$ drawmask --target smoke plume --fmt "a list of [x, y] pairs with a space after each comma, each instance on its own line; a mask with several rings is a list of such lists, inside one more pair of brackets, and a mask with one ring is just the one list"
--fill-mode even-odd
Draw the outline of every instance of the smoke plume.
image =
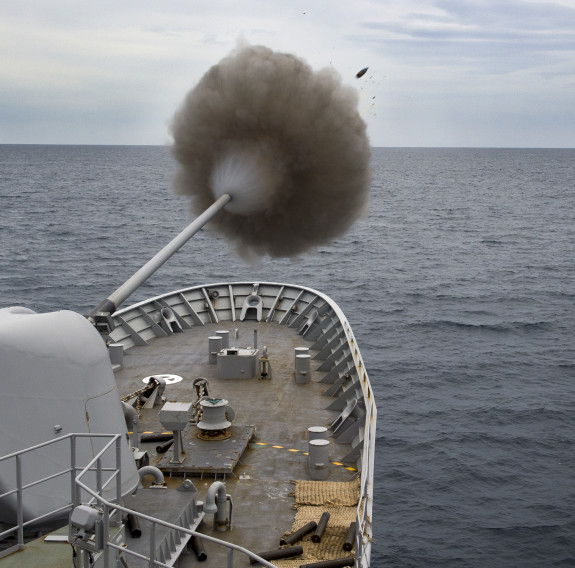
[[175, 180], [176, 192], [192, 196], [192, 212], [200, 214], [221, 194], [230, 193], [233, 199], [209, 224], [234, 241], [241, 256], [266, 255], [281, 257], [293, 257], [314, 246], [326, 244], [347, 230], [358, 216], [366, 210], [369, 194], [369, 166], [370, 150], [365, 124], [357, 112], [357, 92], [344, 84], [331, 68], [314, 72], [308, 64], [291, 54], [278, 53], [261, 46], [248, 46], [237, 49], [208, 71], [188, 95], [175, 115], [172, 125], [173, 152], [180, 165]]

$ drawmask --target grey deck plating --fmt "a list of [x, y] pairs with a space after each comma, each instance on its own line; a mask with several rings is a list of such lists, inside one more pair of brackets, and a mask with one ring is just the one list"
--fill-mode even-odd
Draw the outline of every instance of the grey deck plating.
[[[312, 361], [312, 381], [307, 384], [296, 384], [294, 377], [294, 348], [312, 344], [301, 337], [295, 329], [273, 323], [248, 321], [211, 324], [191, 328], [171, 336], [154, 339], [147, 347], [133, 347], [124, 358], [124, 368], [115, 374], [121, 397], [142, 387], [142, 379], [154, 374], [175, 374], [183, 377], [183, 381], [167, 385], [164, 395], [167, 401], [193, 402], [196, 398], [192, 383], [198, 377], [207, 377], [211, 396], [226, 398], [236, 414], [233, 426], [237, 428], [252, 426], [256, 433], [233, 470], [233, 474], [219, 475], [217, 479], [225, 478], [227, 492], [233, 498], [233, 526], [231, 531], [215, 533], [209, 519], [202, 530], [223, 539], [235, 542], [256, 552], [277, 547], [281, 535], [290, 529], [294, 517], [293, 498], [287, 494], [294, 489], [289, 480], [307, 478], [307, 429], [311, 426], [328, 426], [338, 416], [338, 412], [325, 409], [333, 399], [321, 395], [330, 386], [319, 383], [326, 373], [317, 369], [323, 361]], [[254, 379], [217, 379], [216, 366], [208, 364], [208, 337], [218, 330], [226, 329], [232, 332], [239, 328], [239, 346], [253, 346], [253, 329], [258, 328], [258, 346], [267, 345], [272, 371], [272, 379], [264, 381]], [[213, 460], [229, 464], [227, 449], [234, 445], [228, 440], [205, 442], [196, 438], [194, 426], [190, 426], [183, 437], [185, 451], [190, 453], [190, 462], [201, 445], [204, 459], [211, 445]], [[143, 411], [140, 431], [163, 431], [158, 416], [160, 405], [151, 410]], [[218, 466], [211, 473], [206, 466], [203, 471], [187, 472], [188, 477], [196, 473], [203, 473], [203, 480], [191, 477], [202, 499], [215, 476]], [[206, 542], [208, 560], [204, 565], [225, 566], [225, 551]], [[171, 449], [165, 457], [156, 453], [157, 442], [141, 445], [150, 452], [151, 465], [164, 466], [171, 456]], [[349, 480], [355, 473], [341, 465], [330, 464], [329, 480]], [[330, 457], [333, 461], [345, 453], [349, 446], [332, 445]], [[168, 466], [176, 484], [183, 479], [177, 475], [177, 467]], [[236, 566], [249, 565], [247, 558], [236, 558]], [[182, 557], [179, 564], [193, 560]]]
[[255, 432], [255, 428], [251, 426], [230, 426], [231, 435], [228, 439], [207, 441], [198, 438], [193, 427], [184, 432], [183, 443], [186, 453], [182, 463], [173, 463], [173, 453], [169, 449], [166, 455], [157, 462], [157, 466], [165, 472], [191, 476], [216, 475], [221, 474], [225, 476], [230, 476], [247, 447]]

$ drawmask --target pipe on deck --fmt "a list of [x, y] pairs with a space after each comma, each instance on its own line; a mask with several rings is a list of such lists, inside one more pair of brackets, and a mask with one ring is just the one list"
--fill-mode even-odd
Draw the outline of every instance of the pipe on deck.
[[125, 402], [121, 402], [123, 410], [125, 420], [128, 431], [132, 431], [131, 442], [131, 447], [137, 447], [138, 441], [138, 435], [139, 417], [138, 413], [134, 407], [130, 405]]
[[225, 529], [226, 526], [231, 525], [231, 515], [229, 521], [226, 514], [226, 503], [227, 499], [226, 488], [223, 482], [219, 481], [215, 481], [209, 488], [206, 496], [206, 500], [204, 506], [204, 512], [210, 514], [215, 514], [214, 521], [215, 528], [220, 531]]
[[140, 484], [144, 476], [149, 474], [154, 476], [155, 484], [162, 484], [165, 482], [164, 475], [160, 469], [156, 467], [148, 465], [143, 467], [138, 470], [138, 472], [140, 479]]

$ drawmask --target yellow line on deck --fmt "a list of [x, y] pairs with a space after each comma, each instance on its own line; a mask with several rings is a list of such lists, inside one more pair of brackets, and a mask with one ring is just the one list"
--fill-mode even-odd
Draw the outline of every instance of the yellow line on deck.
[[[286, 448], [280, 445], [272, 445], [266, 442], [253, 442], [253, 444], [264, 446], [269, 445], [273, 448], [280, 449], [285, 449], [290, 452], [297, 453], [301, 453], [306, 456], [310, 454], [307, 452], [303, 452], [302, 450], [291, 448]], [[341, 462], [332, 461], [331, 464], [339, 466], [344, 466], [346, 470], [353, 471], [357, 471], [357, 469], [352, 467], [347, 467]]]

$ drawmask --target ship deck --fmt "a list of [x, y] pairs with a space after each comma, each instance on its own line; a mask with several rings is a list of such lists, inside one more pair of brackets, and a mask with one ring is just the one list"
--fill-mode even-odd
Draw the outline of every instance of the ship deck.
[[[183, 433], [184, 465], [172, 466], [168, 463], [173, 455], [172, 448], [165, 455], [156, 451], [158, 441], [140, 444], [139, 448], [147, 450], [151, 464], [165, 469], [169, 487], [177, 487], [185, 477], [189, 478], [197, 489], [199, 499], [204, 501], [207, 490], [215, 479], [225, 482], [227, 492], [233, 500], [232, 529], [224, 532], [214, 531], [211, 515], [207, 515], [199, 531], [235, 543], [256, 552], [279, 548], [279, 538], [291, 529], [294, 519], [293, 480], [309, 479], [307, 463], [308, 428], [312, 426], [329, 426], [338, 416], [340, 412], [325, 409], [334, 399], [323, 395], [329, 386], [320, 382], [326, 373], [318, 370], [322, 361], [311, 359], [311, 382], [304, 384], [296, 383], [294, 373], [294, 348], [312, 345], [293, 329], [275, 322], [266, 323], [250, 320], [195, 326], [169, 336], [155, 338], [149, 345], [132, 347], [124, 357], [122, 369], [115, 373], [121, 398], [141, 388], [144, 378], [155, 375], [175, 375], [183, 379], [167, 385], [163, 395], [166, 401], [194, 402], [197, 398], [192, 382], [200, 376], [208, 379], [210, 397], [225, 398], [235, 413], [231, 439], [205, 442], [197, 437], [198, 428], [190, 424]], [[217, 377], [216, 365], [209, 363], [208, 338], [218, 330], [230, 331], [230, 346], [234, 345], [234, 332], [237, 328], [239, 332], [238, 347], [254, 346], [254, 328], [258, 331], [258, 347], [267, 346], [272, 373], [272, 379], [261, 380], [257, 378], [223, 379]], [[340, 463], [338, 458], [345, 454], [347, 446], [330, 443], [329, 481], [348, 481], [356, 475], [354, 468]], [[159, 411], [162, 406], [161, 402], [151, 409], [142, 409], [139, 433], [166, 431], [160, 422]], [[203, 566], [226, 566], [226, 549], [206, 541], [205, 547], [208, 557]], [[210, 466], [202, 471], [183, 471], [185, 465], [200, 460], [209, 462]], [[249, 558], [235, 552], [233, 566], [249, 566]], [[180, 558], [180, 567], [196, 565], [197, 559], [191, 554]], [[230, 451], [239, 458], [232, 470], [229, 466], [234, 460], [227, 455]]]
[[[151, 555], [164, 566], [195, 567], [199, 560], [186, 546], [192, 530], [257, 554], [281, 548], [280, 538], [329, 512], [329, 522], [320, 543], [312, 542], [311, 534], [294, 544], [303, 546], [302, 556], [292, 560], [269, 559], [280, 568], [287, 568], [321, 560], [343, 559], [362, 568], [369, 567], [376, 412], [369, 380], [350, 325], [338, 306], [328, 297], [312, 289], [287, 284], [239, 282], [193, 287], [159, 296], [115, 313], [112, 319], [104, 313], [96, 315], [95, 325], [109, 340], [109, 358], [101, 359], [105, 367], [111, 362], [120, 397], [132, 404], [138, 400], [134, 394], [144, 388], [151, 376], [167, 379], [163, 394], [135, 404], [139, 413], [138, 436], [132, 435], [138, 462], [162, 469], [167, 487], [156, 485], [151, 475], [143, 475], [144, 488], [124, 497], [123, 506], [138, 513], [142, 536], [133, 536], [115, 517], [109, 528], [121, 527], [112, 541], [84, 545], [98, 551], [94, 566], [100, 566], [110, 550], [121, 550], [129, 568], [151, 565], [147, 558]], [[59, 555], [68, 555], [72, 567], [71, 547], [57, 534], [50, 539], [42, 538], [7, 549], [0, 561], [3, 567], [36, 565], [40, 554], [44, 566], [64, 566]], [[205, 567], [250, 566], [249, 556], [236, 550], [231, 564], [229, 548], [202, 538], [207, 558], [202, 562]], [[192, 405], [197, 406], [198, 394], [194, 384], [199, 377], [208, 380], [208, 396], [204, 402], [203, 427], [208, 421], [217, 438], [201, 439], [197, 423], [188, 415]], [[322, 427], [327, 433], [329, 456], [320, 455], [318, 468], [308, 467], [308, 439], [310, 427]], [[150, 433], [165, 437], [170, 429], [178, 429], [182, 426], [181, 451], [159, 451], [160, 441], [147, 439]], [[295, 365], [297, 348], [308, 348], [311, 366], [307, 382], [296, 381]], [[224, 482], [226, 499], [217, 528], [208, 500], [216, 488], [221, 499]], [[219, 352], [213, 337], [227, 330], [231, 351]], [[264, 345], [271, 372], [266, 379], [259, 377], [260, 358], [264, 355]], [[115, 479], [125, 480], [115, 465], [101, 490]], [[115, 415], [122, 433], [96, 434], [92, 436], [125, 436], [120, 414]], [[309, 484], [311, 473], [327, 472], [327, 477]], [[126, 421], [132, 423], [134, 411], [125, 407]], [[50, 515], [74, 506], [74, 492], [68, 504]], [[72, 444], [81, 433], [62, 437]], [[96, 474], [91, 491], [104, 481]], [[104, 394], [115, 396], [111, 381]], [[78, 471], [64, 467], [62, 474]], [[351, 543], [344, 543], [349, 529]], [[87, 368], [82, 377], [91, 376]], [[70, 449], [70, 464], [75, 463]]]

